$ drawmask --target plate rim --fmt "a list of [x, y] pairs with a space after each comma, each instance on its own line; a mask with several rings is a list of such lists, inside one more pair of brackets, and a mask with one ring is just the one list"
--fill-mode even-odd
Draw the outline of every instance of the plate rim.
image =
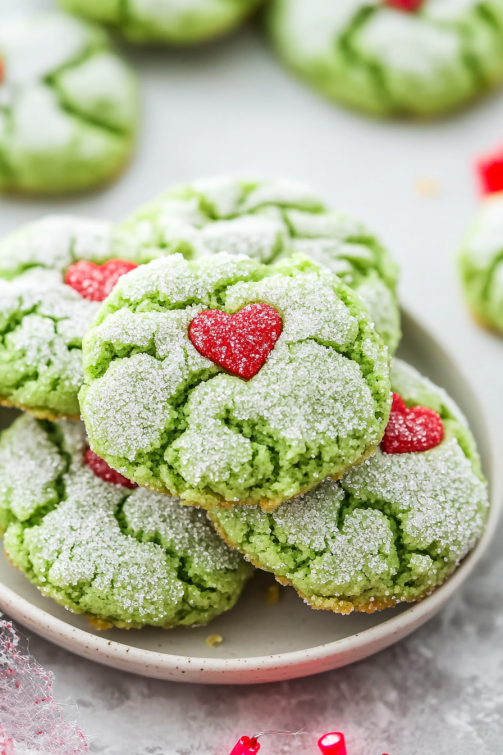
[[269, 655], [240, 658], [214, 658], [176, 655], [138, 648], [87, 632], [60, 619], [31, 603], [0, 581], [0, 609], [29, 629], [69, 651], [102, 664], [145, 676], [174, 681], [217, 684], [235, 684], [264, 683], [306, 676], [336, 668], [365, 658], [403, 638], [430, 619], [451, 597], [472, 572], [488, 548], [496, 529], [503, 502], [501, 476], [497, 474], [495, 433], [483, 410], [476, 390], [448, 349], [420, 320], [405, 307], [401, 307], [403, 316], [432, 341], [456, 369], [462, 383], [469, 388], [482, 421], [488, 444], [487, 474], [490, 484], [490, 510], [484, 533], [474, 549], [445, 583], [422, 601], [412, 604], [403, 612], [373, 627], [335, 641], [299, 650]]

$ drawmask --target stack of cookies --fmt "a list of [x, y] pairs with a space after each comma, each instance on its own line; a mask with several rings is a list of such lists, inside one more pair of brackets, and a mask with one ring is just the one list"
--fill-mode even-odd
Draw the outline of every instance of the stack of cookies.
[[328, 209], [311, 190], [291, 183], [217, 179], [176, 187], [116, 226], [63, 216], [46, 218], [0, 243], [0, 403], [26, 411], [0, 438], [0, 524], [7, 556], [42, 592], [100, 627], [201, 625], [235, 605], [255, 566], [273, 573], [281, 584], [291, 584], [312, 607], [338, 612], [371, 611], [424, 598], [448, 577], [481, 536], [488, 507], [487, 491], [473, 437], [461, 412], [444, 391], [394, 356], [401, 335], [396, 293], [397, 268], [386, 251], [359, 223]]

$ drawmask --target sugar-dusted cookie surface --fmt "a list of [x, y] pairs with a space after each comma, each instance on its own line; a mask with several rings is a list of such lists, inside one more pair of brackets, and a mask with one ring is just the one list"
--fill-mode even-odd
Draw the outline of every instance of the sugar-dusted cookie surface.
[[[55, 418], [65, 416], [79, 418], [78, 394], [83, 378], [81, 345], [83, 336], [89, 327], [102, 299], [107, 293], [104, 287], [89, 291], [76, 277], [83, 265], [90, 265], [95, 285], [97, 276], [105, 276], [109, 285], [114, 282], [114, 275], [110, 276], [110, 261], [114, 259], [111, 228], [108, 223], [69, 216], [50, 216], [23, 228], [0, 242], [0, 403], [26, 409], [41, 417]], [[122, 269], [127, 270], [146, 259], [143, 251], [122, 260]], [[71, 284], [65, 283], [69, 275]], [[115, 263], [115, 275], [119, 272]]]
[[3, 19], [0, 30], [0, 191], [33, 194], [65, 193], [93, 188], [112, 180], [124, 167], [132, 153], [137, 129], [139, 103], [135, 75], [110, 46], [106, 35], [99, 27], [62, 13], [48, 12]]
[[474, 316], [483, 326], [503, 332], [503, 192], [489, 196], [483, 201], [481, 209], [469, 233], [463, 243], [459, 258], [459, 262], [465, 296], [468, 304]]
[[244, 22], [260, 4], [263, 0], [106, 0], [60, 0], [60, 4], [68, 10], [86, 17], [112, 26], [133, 42], [142, 44], [159, 43], [180, 46], [193, 45], [208, 41], [226, 34]]
[[304, 253], [334, 272], [349, 286], [355, 290], [366, 305], [377, 330], [392, 353], [396, 350], [401, 335], [396, 290], [398, 269], [390, 254], [362, 224], [340, 213], [330, 210], [313, 190], [302, 185], [286, 181], [257, 181], [224, 177], [196, 181], [173, 188], [138, 210], [115, 229], [118, 257], [126, 250], [141, 248], [148, 250], [162, 249], [166, 253], [182, 253], [187, 259], [195, 259], [223, 251], [233, 254], [246, 254], [267, 265], [296, 252]]
[[183, 506], [176, 499], [104, 480], [102, 467], [98, 478], [88, 462], [87, 442], [83, 424], [63, 420], [53, 423], [24, 415], [0, 436], [0, 524], [7, 556], [42, 592], [75, 613], [84, 613], [101, 629], [113, 625], [126, 628], [150, 625], [166, 627], [203, 624], [234, 605], [252, 571], [239, 554], [228, 548], [214, 531], [203, 512]]
[[[190, 262], [178, 254], [156, 260], [123, 276], [99, 311], [83, 342], [85, 384], [80, 393], [81, 409], [93, 450], [127, 478], [156, 491], [179, 495], [183, 502], [205, 506], [259, 503], [268, 509], [309, 489], [327, 475], [338, 475], [376, 449], [387, 423], [391, 399], [387, 351], [358, 298], [336, 276], [300, 255], [269, 267], [247, 257], [222, 253]], [[253, 329], [265, 326], [262, 317], [271, 314], [268, 353], [261, 352], [254, 375], [249, 375], [246, 348], [263, 348], [263, 338]], [[207, 328], [207, 342], [200, 343], [197, 336]], [[211, 352], [220, 337], [221, 354]], [[218, 322], [206, 322], [209, 309]]]
[[461, 106], [497, 84], [503, 79], [503, 0], [425, 0], [414, 2], [401, 0], [272, 0], [268, 18], [270, 36], [279, 54], [289, 66], [326, 95], [351, 107], [379, 116], [400, 116], [431, 117]]
[[[394, 358], [392, 366], [392, 388], [407, 405], [408, 415], [402, 408], [390, 421], [395, 439], [399, 430], [402, 442], [415, 442], [417, 448], [428, 446], [428, 450], [386, 453], [382, 450], [388, 435], [388, 428], [382, 445], [372, 457], [347, 472], [338, 483], [328, 479], [310, 492], [267, 513], [256, 507], [243, 507], [230, 510], [216, 509], [208, 513], [223, 538], [256, 566], [274, 573], [280, 582], [293, 585], [312, 607], [343, 613], [358, 611], [372, 612], [402, 602], [413, 602], [429, 594], [451, 574], [464, 556], [473, 548], [482, 532], [488, 508], [488, 495], [473, 437], [462, 414], [446, 393], [408, 365]], [[435, 416], [443, 427], [443, 437], [428, 435], [428, 420]]]

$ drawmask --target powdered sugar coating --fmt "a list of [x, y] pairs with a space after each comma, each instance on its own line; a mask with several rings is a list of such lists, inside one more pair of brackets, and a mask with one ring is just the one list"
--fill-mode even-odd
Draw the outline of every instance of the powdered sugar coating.
[[[273, 572], [279, 580], [289, 582], [315, 607], [347, 613], [354, 609], [370, 611], [404, 600], [413, 601], [429, 593], [447, 577], [474, 546], [482, 532], [488, 508], [487, 486], [479, 472], [479, 462], [473, 439], [467, 443], [464, 439], [469, 430], [445, 408], [445, 392], [425, 378], [421, 393], [439, 406], [446, 429], [446, 439], [437, 447], [426, 452], [388, 455], [378, 449], [375, 455], [347, 472], [339, 482], [325, 480], [315, 489], [293, 501], [284, 503], [271, 513], [265, 513], [258, 506], [211, 511], [209, 515], [224, 538], [257, 566]], [[413, 368], [394, 359], [391, 387], [397, 392], [393, 374], [408, 374], [413, 394], [418, 394], [421, 377]], [[415, 403], [404, 389], [401, 395], [410, 406]]]
[[[184, 508], [178, 500], [139, 489], [132, 490], [101, 480], [84, 463], [84, 452], [87, 445], [83, 425], [64, 421], [43, 423], [25, 414], [0, 438], [0, 522], [5, 530], [5, 548], [9, 557], [44, 592], [75, 612], [88, 613], [102, 621], [124, 626], [161, 625], [204, 623], [234, 603], [250, 573], [239, 555], [228, 548], [214, 532], [201, 511]], [[29, 500], [26, 495], [28, 478], [31, 485]]]
[[269, 30], [278, 52], [290, 66], [330, 97], [353, 107], [378, 115], [403, 115], [422, 116], [435, 115], [459, 106], [503, 79], [503, 6], [500, 0], [424, 0], [416, 12], [405, 12], [380, 0], [303, 0], [274, 0], [269, 11]]
[[[378, 444], [384, 430], [390, 404], [387, 354], [362, 308], [335, 276], [305, 259], [283, 262], [277, 267], [264, 267], [250, 258], [221, 254], [190, 263], [179, 254], [155, 261], [123, 277], [101, 309], [84, 343], [85, 385], [81, 393], [81, 407], [94, 451], [127, 478], [159, 491], [177, 493], [185, 502], [210, 506], [220, 502], [259, 502], [272, 506], [299, 493], [330, 474], [339, 474]], [[259, 372], [247, 382], [228, 374], [194, 349], [187, 332], [194, 315], [209, 307], [232, 313], [258, 300], [272, 306], [282, 317], [283, 331]]]
[[78, 260], [87, 260], [100, 264], [113, 256], [111, 245], [111, 226], [108, 222], [87, 219], [69, 215], [50, 215], [26, 226], [6, 238], [0, 242], [0, 277], [9, 279], [17, 276], [33, 267], [39, 267], [56, 270], [63, 274], [71, 264]]
[[0, 396], [10, 404], [28, 408], [41, 416], [62, 415], [79, 415], [77, 394], [83, 378], [82, 361], [80, 348], [82, 340], [98, 308], [97, 304], [83, 299], [71, 288], [63, 284], [59, 272], [34, 270], [29, 271], [10, 281], [0, 281], [0, 331], [3, 335], [3, 341], [0, 347]]
[[[11, 441], [5, 434], [0, 439], [0, 466], [2, 473], [0, 484], [0, 498], [2, 502], [2, 530], [7, 524], [10, 513], [22, 522], [27, 519], [42, 505], [54, 503], [58, 497], [54, 482], [66, 467], [65, 462], [54, 445], [33, 417], [25, 415], [18, 420], [18, 429]], [[29, 446], [31, 453], [27, 454], [26, 450]]]
[[175, 187], [137, 211], [113, 231], [118, 257], [128, 253], [132, 249], [142, 248], [149, 254], [181, 253], [188, 259], [198, 259], [223, 251], [233, 255], [245, 254], [265, 264], [269, 264], [298, 252], [307, 255], [340, 276], [343, 281], [357, 291], [367, 306], [376, 328], [392, 352], [396, 349], [400, 336], [400, 322], [396, 298], [397, 268], [387, 252], [361, 224], [342, 214], [331, 211], [313, 190], [301, 184], [280, 180], [262, 181], [222, 177], [202, 180]]
[[503, 331], [503, 194], [495, 194], [484, 200], [478, 215], [461, 248], [459, 260], [465, 295], [469, 306], [476, 318], [485, 326]]
[[482, 531], [487, 500], [487, 487], [473, 472], [470, 461], [465, 456], [456, 439], [447, 438], [444, 442], [435, 449], [421, 453], [387, 455], [378, 450], [373, 458], [365, 461], [362, 465], [346, 474], [342, 482], [345, 489], [365, 501], [372, 502], [376, 500], [389, 505], [389, 511], [400, 520], [404, 543], [410, 548], [416, 550], [430, 550], [432, 555], [444, 557], [451, 561], [457, 562], [472, 548]]
[[109, 49], [107, 37], [101, 29], [62, 13], [49, 12], [4, 19], [0, 32], [0, 55], [3, 61], [4, 77], [1, 88], [2, 115], [10, 125], [0, 129], [0, 190], [43, 194], [86, 189], [110, 180], [122, 167], [130, 155], [134, 141], [137, 124], [137, 94], [134, 76], [124, 62]]
[[[30, 410], [42, 417], [79, 416], [80, 412], [77, 396], [83, 377], [81, 345], [83, 337], [90, 325], [99, 305], [83, 298], [71, 287], [64, 284], [65, 271], [78, 260], [86, 260], [100, 265], [114, 257], [111, 227], [109, 223], [70, 216], [48, 216], [19, 230], [0, 242], [0, 333], [2, 340], [0, 347], [0, 400]], [[140, 250], [136, 256], [130, 249], [129, 261], [142, 262], [146, 258]]]
[[69, 10], [97, 21], [104, 22], [112, 25], [130, 40], [141, 44], [150, 43], [159, 43], [179, 46], [195, 45], [220, 36], [235, 28], [245, 20], [259, 4], [260, 0], [194, 0], [122, 0], [122, 2], [104, 3], [100, 0], [60, 0], [62, 6]]

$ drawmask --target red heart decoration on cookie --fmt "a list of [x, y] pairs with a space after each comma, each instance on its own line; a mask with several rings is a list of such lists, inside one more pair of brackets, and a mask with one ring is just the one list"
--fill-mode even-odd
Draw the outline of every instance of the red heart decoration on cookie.
[[237, 313], [230, 315], [218, 310], [207, 310], [194, 317], [189, 328], [189, 338], [198, 352], [231, 373], [245, 379], [249, 379], [258, 373], [277, 341], [282, 331], [282, 322], [279, 313], [270, 305], [259, 303], [247, 305]]
[[381, 445], [382, 450], [388, 454], [396, 454], [420, 452], [434, 448], [442, 442], [444, 435], [444, 429], [442, 420], [438, 413], [428, 407], [416, 406], [408, 408], [402, 398], [394, 392], [390, 417]]
[[138, 486], [119, 473], [111, 468], [105, 461], [90, 449], [88, 449], [85, 454], [84, 459], [85, 463], [93, 472], [96, 476], [109, 483], [118, 484], [131, 489]]
[[100, 265], [87, 261], [80, 261], [75, 263], [68, 268], [65, 277], [65, 283], [73, 288], [84, 298], [93, 301], [103, 301], [111, 292], [119, 278], [137, 267], [135, 263], [123, 260], [115, 259]]
[[411, 13], [419, 10], [420, 6], [423, 4], [424, 0], [383, 0], [385, 4], [393, 8], [407, 12]]

